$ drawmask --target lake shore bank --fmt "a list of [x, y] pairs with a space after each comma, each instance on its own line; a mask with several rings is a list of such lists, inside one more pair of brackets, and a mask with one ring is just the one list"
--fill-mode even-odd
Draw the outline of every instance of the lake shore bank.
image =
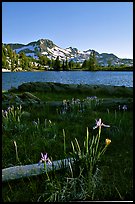
[[[51, 72], [56, 70], [52, 69], [37, 69], [35, 68], [34, 70], [34, 68], [30, 70], [23, 70], [19, 68], [15, 69], [17, 70], [12, 71], [8, 69], [2, 68], [2, 72], [43, 72], [50, 71]], [[107, 72], [111, 72], [109, 71], [116, 72], [124, 71], [129, 72], [127, 71], [133, 72], [133, 69], [114, 69], [116, 70], [110, 69], [100, 69], [98, 70], [93, 70], [93, 72], [98, 72], [99, 71], [103, 72], [101, 71], [105, 72], [103, 71]], [[83, 69], [79, 69], [75, 68], [77, 69], [67, 70], [58, 70], [62, 72], [65, 71], [63, 72], [74, 71], [72, 72], [76, 71], [87, 72], [92, 70], [85, 69], [81, 70]]]

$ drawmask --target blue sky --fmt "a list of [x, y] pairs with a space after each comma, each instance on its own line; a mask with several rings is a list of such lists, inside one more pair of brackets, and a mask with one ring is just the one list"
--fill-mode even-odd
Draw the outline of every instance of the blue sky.
[[2, 43], [19, 43], [28, 44], [29, 42], [36, 41], [40, 39], [48, 39], [52, 40], [55, 44], [62, 48], [75, 47], [82, 51], [90, 49], [93, 49], [100, 53], [106, 52], [108, 53], [112, 53], [121, 58], [133, 58], [133, 2], [2, 2]]

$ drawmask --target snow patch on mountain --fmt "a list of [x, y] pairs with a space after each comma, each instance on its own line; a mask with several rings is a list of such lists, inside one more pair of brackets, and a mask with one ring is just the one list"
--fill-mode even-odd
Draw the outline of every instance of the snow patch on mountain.
[[28, 46], [24, 46], [21, 48], [15, 49], [16, 53], [20, 53], [18, 52], [25, 50], [30, 50], [34, 52], [36, 47], [39, 51], [39, 48], [35, 45], [36, 46], [29, 45]]
[[41, 53], [44, 55], [48, 55], [48, 53], [44, 51], [44, 52]]

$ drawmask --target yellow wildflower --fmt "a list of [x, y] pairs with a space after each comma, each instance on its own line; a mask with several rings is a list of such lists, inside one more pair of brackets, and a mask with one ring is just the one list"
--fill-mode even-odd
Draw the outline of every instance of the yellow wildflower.
[[108, 145], [112, 142], [111, 141], [110, 139], [106, 139], [105, 143], [106, 141], [106, 145]]

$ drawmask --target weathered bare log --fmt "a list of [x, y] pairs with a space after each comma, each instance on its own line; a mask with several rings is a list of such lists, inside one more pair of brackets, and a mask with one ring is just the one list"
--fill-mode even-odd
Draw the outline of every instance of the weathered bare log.
[[2, 170], [2, 182], [4, 182], [12, 180], [19, 179], [25, 177], [29, 177], [38, 175], [54, 170], [58, 170], [62, 168], [66, 168], [70, 165], [69, 164], [74, 162], [73, 158], [69, 158], [61, 160], [53, 161], [52, 164], [46, 163], [46, 168], [44, 167], [44, 163], [27, 165], [23, 165], [19, 166], [11, 167], [3, 169]]

